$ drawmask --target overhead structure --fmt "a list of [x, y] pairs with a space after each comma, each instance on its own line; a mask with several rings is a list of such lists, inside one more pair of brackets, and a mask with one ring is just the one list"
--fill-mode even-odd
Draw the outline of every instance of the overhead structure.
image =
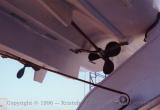
[[[88, 62], [88, 54], [84, 54], [76, 55], [69, 50], [74, 49], [81, 48], [90, 50], [94, 50], [92, 46], [71, 24], [73, 20], [83, 32], [97, 45], [102, 48], [105, 48], [105, 45], [111, 41], [127, 41], [130, 45], [122, 47], [122, 52], [116, 57], [112, 59], [115, 64], [115, 68], [116, 68], [143, 45], [143, 35], [147, 27], [153, 22], [156, 17], [156, 10], [150, 8], [152, 5], [150, 0], [129, 2], [130, 6], [126, 6], [126, 2], [122, 0], [118, 1], [114, 0], [104, 0], [100, 1], [92, 0], [74, 0], [76, 1], [68, 0], [64, 1], [60, 0], [29, 0], [25, 1], [15, 0], [0, 0], [1, 30], [5, 30], [1, 33], [1, 45], [5, 48], [5, 51], [12, 50], [12, 54], [22, 57], [32, 62], [54, 68], [60, 71], [69, 75], [77, 77], [78, 73], [80, 67], [84, 67], [91, 71], [99, 71], [103, 70], [104, 60], [99, 60], [94, 64]], [[147, 13], [140, 13], [140, 11], [143, 11], [148, 9]], [[145, 3], [148, 7], [143, 6]], [[108, 10], [112, 10], [111, 12]]]
[[[159, 79], [158, 75], [159, 53], [158, 51], [160, 40], [157, 36], [159, 35], [159, 21], [157, 14], [159, 15], [159, 0], [0, 0], [0, 54], [18, 58], [25, 66], [17, 73], [17, 79], [22, 77], [29, 62], [31, 67], [37, 66], [38, 67], [43, 67], [35, 70], [34, 81], [43, 82], [46, 74], [45, 67], [49, 70], [54, 70], [66, 76], [70, 76], [77, 79], [81, 67], [89, 71], [95, 72], [103, 70], [106, 73], [110, 73], [112, 74], [101, 83], [102, 86], [110, 87], [116, 90], [120, 90], [129, 95], [126, 101], [126, 96], [118, 95], [96, 87], [84, 100], [81, 104], [78, 110], [106, 110], [106, 108], [112, 110], [118, 109], [125, 105], [123, 102], [127, 102], [127, 106], [128, 104], [130, 96], [132, 102], [124, 109], [128, 110], [132, 110], [139, 107], [146, 102], [158, 96], [160, 92], [159, 88], [150, 89], [150, 86], [154, 86], [158, 83]], [[108, 51], [113, 43], [116, 45], [116, 51]], [[89, 53], [75, 54], [80, 51], [85, 51]], [[121, 42], [127, 42], [128, 45], [121, 46]], [[114, 103], [116, 102], [113, 98], [118, 99], [118, 103]], [[94, 99], [99, 99], [99, 101], [95, 103]], [[145, 39], [148, 42], [144, 42], [144, 37]], [[102, 50], [97, 52], [100, 48]]]

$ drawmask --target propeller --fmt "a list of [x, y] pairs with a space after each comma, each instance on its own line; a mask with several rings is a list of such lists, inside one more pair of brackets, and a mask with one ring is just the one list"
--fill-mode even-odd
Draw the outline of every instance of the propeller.
[[114, 69], [114, 65], [112, 61], [111, 61], [108, 57], [105, 61], [103, 68], [103, 72], [106, 74], [110, 74]]
[[19, 79], [23, 77], [25, 70], [27, 66], [25, 64], [24, 67], [21, 68], [17, 73], [17, 78]]
[[32, 67], [34, 71], [39, 71], [41, 69], [39, 67], [28, 65], [30, 64], [25, 64], [24, 67], [21, 68], [17, 73], [17, 78], [19, 79], [23, 77], [26, 67]]
[[101, 58], [105, 61], [104, 63], [103, 70], [104, 74], [109, 74], [114, 70], [114, 66], [113, 62], [108, 58], [116, 56], [120, 53], [121, 49], [122, 44], [123, 45], [127, 45], [129, 43], [124, 42], [122, 43], [118, 43], [114, 41], [113, 41], [109, 43], [108, 43], [105, 48], [105, 50], [102, 50], [102, 49], [99, 51], [93, 53], [89, 53], [88, 57], [89, 61], [92, 61], [90, 62], [97, 60]]
[[76, 54], [81, 52], [85, 52], [89, 53], [88, 58], [90, 62], [92, 62], [101, 58], [105, 61], [103, 68], [104, 75], [105, 74], [109, 74], [114, 70], [114, 66], [113, 62], [109, 59], [109, 57], [113, 57], [118, 55], [119, 54], [121, 50], [121, 46], [126, 45], [128, 45], [128, 42], [116, 43], [118, 42], [113, 41], [107, 44], [105, 50], [103, 50], [96, 45], [81, 29], [75, 22], [73, 22], [71, 23], [74, 28], [78, 31], [79, 31], [80, 34], [94, 47], [96, 51], [92, 51], [83, 49], [77, 49], [75, 50], [71, 49], [72, 52], [76, 53]]
[[91, 61], [91, 62], [96, 60], [102, 57], [99, 57], [101, 56], [96, 53], [90, 53], [88, 56], [89, 61]]

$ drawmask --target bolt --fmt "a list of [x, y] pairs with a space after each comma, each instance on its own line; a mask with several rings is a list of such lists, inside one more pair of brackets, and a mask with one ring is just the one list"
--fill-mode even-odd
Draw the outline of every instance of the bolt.
[[127, 104], [128, 102], [128, 98], [125, 96], [121, 96], [119, 99], [120, 103], [123, 105]]

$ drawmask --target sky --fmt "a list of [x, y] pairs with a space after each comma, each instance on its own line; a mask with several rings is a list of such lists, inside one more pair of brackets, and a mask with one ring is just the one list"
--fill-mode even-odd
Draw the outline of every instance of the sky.
[[[90, 87], [86, 84], [58, 75], [54, 73], [48, 72], [43, 83], [40, 83], [33, 81], [34, 72], [32, 68], [27, 68], [24, 75], [21, 79], [17, 79], [16, 77], [17, 71], [23, 67], [23, 65], [22, 64], [14, 60], [6, 58], [5, 59], [1, 58], [0, 59], [0, 110], [11, 110], [76, 110], [79, 104], [88, 92]], [[86, 77], [86, 74], [82, 72], [81, 72], [79, 77], [83, 79], [87, 78]]]

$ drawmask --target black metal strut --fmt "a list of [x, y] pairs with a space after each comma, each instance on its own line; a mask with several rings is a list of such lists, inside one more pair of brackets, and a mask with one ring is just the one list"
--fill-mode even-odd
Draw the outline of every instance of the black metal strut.
[[72, 23], [71, 23], [74, 28], [78, 31], [80, 32], [80, 35], [81, 33], [83, 37], [97, 50], [95, 51], [100, 51], [101, 49], [88, 37], [79, 27], [79, 25], [78, 27], [76, 23], [72, 21]]

